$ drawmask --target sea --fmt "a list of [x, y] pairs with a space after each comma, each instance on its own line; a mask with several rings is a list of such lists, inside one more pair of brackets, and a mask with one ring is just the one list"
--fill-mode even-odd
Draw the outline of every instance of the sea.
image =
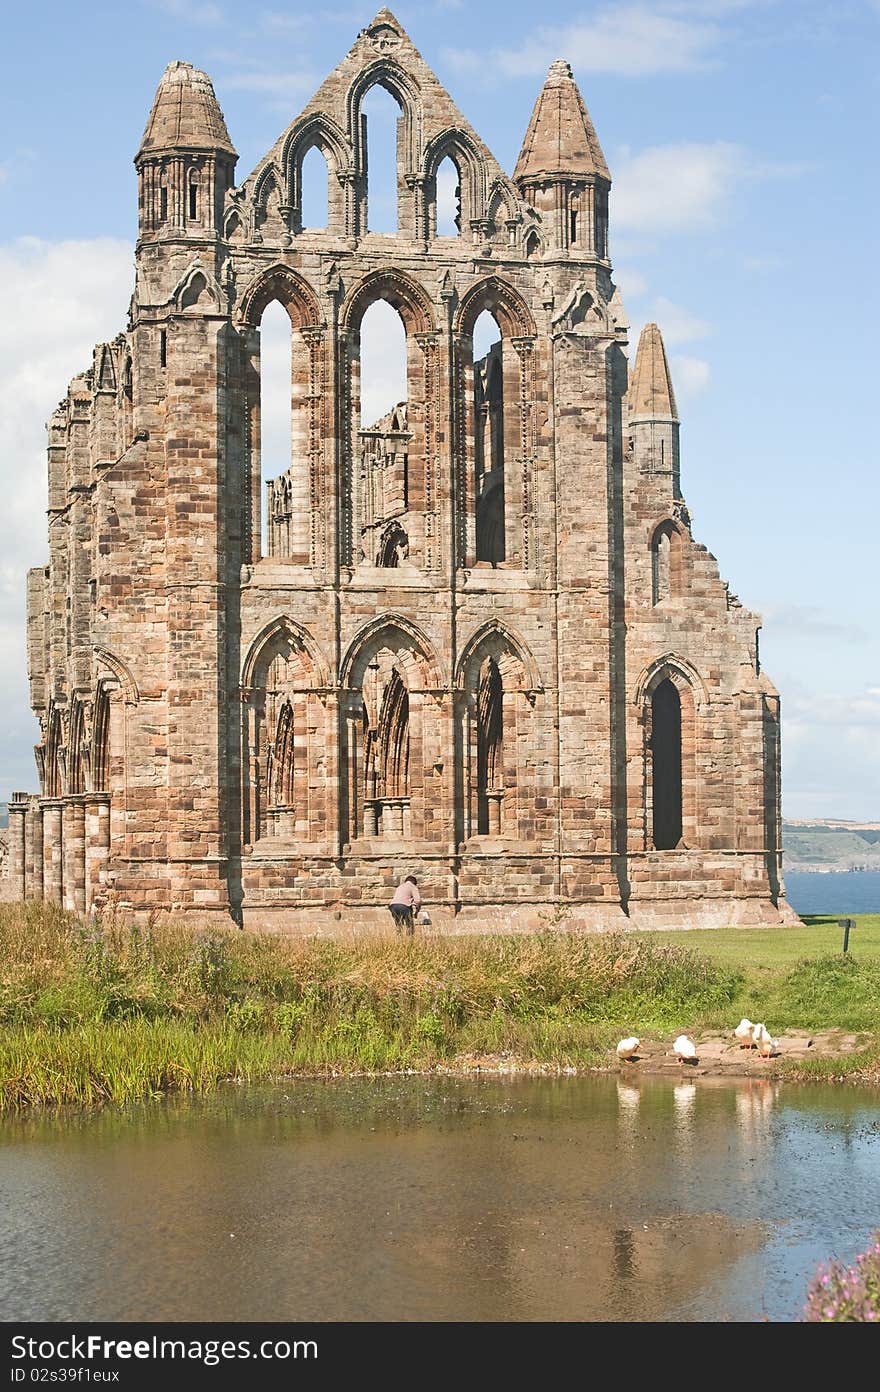
[[798, 914], [843, 915], [866, 913], [880, 913], [880, 871], [851, 871], [822, 873], [784, 870], [784, 878], [787, 899]]

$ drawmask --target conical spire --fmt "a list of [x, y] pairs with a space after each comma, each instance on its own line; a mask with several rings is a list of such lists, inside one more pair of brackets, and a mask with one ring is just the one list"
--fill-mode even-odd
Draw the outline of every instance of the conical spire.
[[176, 61], [166, 68], [158, 87], [137, 158], [176, 149], [205, 150], [236, 154], [228, 134], [224, 118], [216, 98], [210, 76], [188, 63]]
[[578, 177], [596, 175], [610, 182], [610, 175], [591, 120], [569, 65], [565, 60], [558, 60], [551, 64], [546, 81], [536, 101], [513, 176], [516, 181]]
[[656, 323], [647, 323], [640, 336], [629, 392], [629, 410], [631, 418], [641, 416], [679, 420], [668, 363], [660, 330]]

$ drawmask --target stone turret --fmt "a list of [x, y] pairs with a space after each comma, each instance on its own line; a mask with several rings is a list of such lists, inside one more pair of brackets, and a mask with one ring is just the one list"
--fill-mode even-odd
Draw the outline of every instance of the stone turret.
[[660, 330], [656, 323], [648, 323], [641, 332], [628, 394], [629, 426], [634, 460], [640, 473], [669, 477], [673, 499], [680, 497], [679, 448], [679, 420], [669, 367]]
[[545, 84], [537, 98], [513, 176], [524, 197], [542, 214], [549, 231], [552, 249], [571, 250], [581, 259], [591, 254], [602, 260], [607, 260], [608, 198], [611, 179], [594, 127], [568, 62], [558, 60], [551, 64]]
[[220, 223], [225, 194], [232, 185], [236, 156], [209, 75], [179, 60], [167, 66], [156, 93], [135, 163], [139, 178], [139, 237], [144, 238], [166, 237], [202, 239], [215, 236]]

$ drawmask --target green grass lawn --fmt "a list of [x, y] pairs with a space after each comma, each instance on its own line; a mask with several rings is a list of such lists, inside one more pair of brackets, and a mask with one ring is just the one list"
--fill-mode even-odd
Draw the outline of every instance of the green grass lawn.
[[[844, 934], [835, 916], [804, 916], [804, 927], [782, 927], [738, 928], [643, 934], [639, 935], [667, 943], [685, 945], [719, 963], [749, 971], [777, 970], [794, 966], [803, 959], [841, 953]], [[850, 932], [849, 953], [856, 959], [880, 958], [880, 914], [852, 915], [857, 926]]]

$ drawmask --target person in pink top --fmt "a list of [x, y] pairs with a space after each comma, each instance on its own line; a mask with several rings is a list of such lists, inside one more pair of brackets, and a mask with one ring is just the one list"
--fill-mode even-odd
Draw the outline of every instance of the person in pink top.
[[405, 931], [408, 936], [412, 936], [414, 932], [414, 917], [421, 904], [421, 898], [416, 881], [413, 876], [408, 876], [396, 889], [389, 905], [397, 933]]

